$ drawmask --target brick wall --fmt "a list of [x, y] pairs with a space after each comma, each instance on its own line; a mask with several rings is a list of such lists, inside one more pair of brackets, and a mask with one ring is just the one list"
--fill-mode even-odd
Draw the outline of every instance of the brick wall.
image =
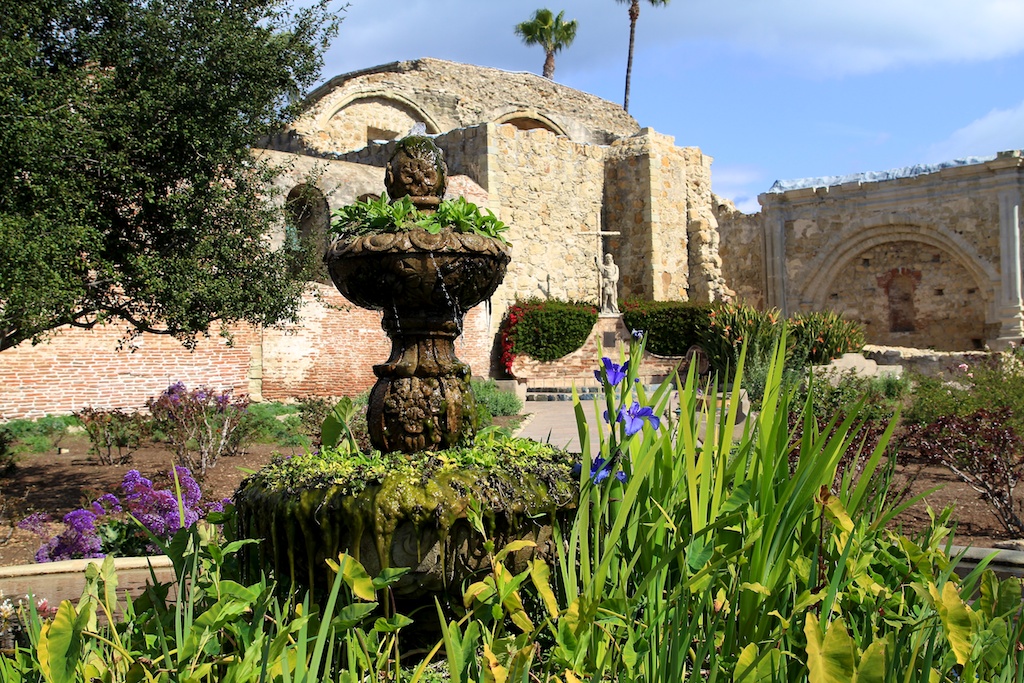
[[237, 393], [248, 393], [251, 347], [257, 340], [257, 332], [247, 327], [233, 330], [233, 345], [229, 346], [216, 333], [209, 339], [201, 339], [193, 353], [186, 350], [174, 339], [158, 335], [144, 335], [118, 349], [125, 328], [111, 325], [91, 330], [61, 329], [50, 342], [33, 346], [27, 343], [0, 353], [0, 420], [56, 414], [66, 414], [85, 407], [133, 409], [141, 408], [147, 399], [158, 394], [174, 382], [183, 381], [189, 386], [204, 384], [219, 390], [230, 389]]
[[[173, 382], [182, 381], [189, 387], [204, 385], [266, 400], [285, 401], [311, 395], [354, 395], [369, 388], [375, 381], [371, 366], [386, 361], [390, 352], [390, 343], [380, 326], [380, 314], [352, 306], [332, 288], [321, 286], [321, 300], [309, 298], [303, 310], [303, 321], [297, 325], [259, 330], [247, 326], [234, 328], [230, 347], [215, 331], [210, 339], [202, 339], [191, 353], [172, 338], [146, 334], [117, 350], [125, 328], [113, 325], [90, 330], [62, 329], [49, 342], [34, 346], [26, 343], [0, 354], [0, 421], [51, 414], [67, 414], [85, 407], [138, 409]], [[493, 338], [488, 331], [490, 320], [485, 306], [479, 306], [467, 313], [463, 336], [457, 341], [456, 351], [460, 359], [471, 364], [475, 375], [486, 376], [490, 369]]]

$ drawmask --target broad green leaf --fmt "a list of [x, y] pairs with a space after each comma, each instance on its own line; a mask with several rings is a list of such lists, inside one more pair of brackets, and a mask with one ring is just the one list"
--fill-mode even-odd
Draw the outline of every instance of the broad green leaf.
[[943, 587], [940, 598], [936, 606], [948, 640], [959, 664], [964, 665], [970, 660], [973, 623], [970, 608], [965, 605], [952, 581], [947, 581]]
[[831, 624], [826, 634], [822, 635], [817, 616], [808, 613], [804, 630], [807, 641], [807, 664], [809, 672], [809, 683], [851, 683], [855, 675], [855, 649], [854, 645], [841, 618]]
[[52, 621], [42, 626], [37, 647], [37, 653], [40, 667], [48, 683], [74, 683], [83, 641], [82, 633], [88, 617], [86, 613], [78, 614], [70, 601], [66, 600], [61, 602]]
[[550, 571], [546, 563], [542, 560], [537, 559], [530, 562], [529, 567], [530, 576], [534, 585], [542, 599], [550, 617], [557, 620], [559, 611], [557, 600], [550, 585]]
[[327, 559], [328, 566], [339, 575], [351, 589], [354, 595], [362, 600], [373, 601], [377, 598], [373, 582], [361, 564], [346, 553], [341, 553], [337, 563]]
[[867, 647], [860, 658], [855, 679], [856, 683], [885, 683], [887, 667], [887, 648], [888, 644], [886, 640], [876, 640]]
[[776, 673], [781, 657], [781, 652], [775, 648], [770, 649], [758, 661], [759, 651], [756, 644], [750, 642], [741, 652], [734, 671], [733, 683], [774, 683], [777, 677]]
[[393, 633], [414, 623], [412, 619], [402, 614], [396, 614], [386, 618], [382, 617], [377, 619], [374, 624], [373, 630], [379, 633]]
[[331, 623], [338, 629], [342, 631], [348, 630], [361, 623], [363, 619], [374, 611], [378, 605], [374, 602], [366, 602], [347, 605], [339, 610]]

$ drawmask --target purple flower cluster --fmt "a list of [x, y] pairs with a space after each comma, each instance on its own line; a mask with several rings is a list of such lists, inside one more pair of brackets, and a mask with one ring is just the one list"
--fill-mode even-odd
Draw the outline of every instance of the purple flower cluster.
[[[178, 466], [170, 473], [171, 487], [166, 489], [155, 488], [151, 480], [144, 477], [136, 469], [126, 473], [120, 486], [121, 498], [111, 493], [104, 494], [87, 506], [70, 512], [63, 517], [64, 528], [55, 536], [48, 538], [47, 522], [51, 521], [48, 516], [38, 513], [28, 516], [19, 523], [19, 527], [33, 532], [45, 539], [35, 558], [38, 563], [68, 559], [101, 557], [112, 550], [106, 545], [110, 535], [102, 533], [104, 526], [124, 525], [129, 515], [137, 520], [156, 537], [167, 540], [183, 525], [190, 526], [210, 512], [223, 510], [223, 501], [203, 505], [199, 486], [188, 469]], [[175, 474], [178, 484], [176, 493], [174, 483]]]

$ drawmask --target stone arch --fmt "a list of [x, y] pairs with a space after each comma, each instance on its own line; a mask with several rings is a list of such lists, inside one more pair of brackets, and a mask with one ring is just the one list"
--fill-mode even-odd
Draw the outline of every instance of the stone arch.
[[494, 121], [495, 124], [510, 124], [521, 130], [528, 130], [541, 129], [549, 131], [557, 135], [568, 137], [564, 129], [548, 117], [534, 110], [517, 109], [498, 116]]
[[987, 336], [986, 328], [997, 321], [996, 294], [1000, 281], [994, 267], [979, 257], [976, 251], [961, 239], [940, 229], [909, 225], [883, 225], [848, 233], [837, 249], [818, 257], [809, 270], [810, 274], [801, 289], [801, 305], [816, 310], [831, 309], [853, 314], [868, 324], [868, 339], [874, 343], [914, 346], [933, 336], [935, 347], [947, 350], [965, 350], [981, 344]]
[[437, 134], [443, 132], [435, 120], [416, 103], [397, 93], [385, 91], [360, 91], [336, 103], [320, 120], [318, 128], [325, 131], [334, 144], [340, 147], [339, 151], [349, 151], [361, 148], [375, 140], [390, 140], [403, 136], [417, 123], [424, 123], [427, 134]]
[[817, 311], [825, 307], [828, 294], [827, 286], [836, 272], [863, 252], [875, 246], [889, 242], [917, 242], [941, 249], [957, 259], [972, 276], [980, 289], [985, 295], [988, 303], [987, 322], [996, 322], [995, 299], [994, 295], [1000, 285], [1000, 276], [993, 266], [982, 259], [973, 248], [962, 239], [939, 228], [928, 228], [912, 225], [881, 225], [847, 233], [837, 249], [824, 253], [809, 268], [810, 275], [801, 288], [801, 301], [812, 303]]
[[291, 266], [293, 273], [308, 272], [314, 280], [321, 282], [330, 281], [322, 258], [326, 249], [330, 224], [330, 207], [324, 194], [318, 187], [308, 184], [298, 184], [287, 195], [284, 206], [285, 218], [285, 236], [284, 247], [292, 253]]

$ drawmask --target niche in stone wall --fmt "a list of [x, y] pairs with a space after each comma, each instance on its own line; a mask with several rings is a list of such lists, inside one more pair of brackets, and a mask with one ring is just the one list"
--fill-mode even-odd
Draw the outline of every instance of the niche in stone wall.
[[908, 240], [896, 240], [875, 245], [851, 255], [835, 269], [835, 274], [820, 297], [822, 305], [864, 325], [868, 343], [946, 350], [970, 350], [976, 346], [973, 340], [987, 338], [985, 324], [986, 299], [975, 277], [958, 256], [938, 247]]
[[921, 272], [905, 268], [895, 268], [878, 278], [878, 284], [886, 293], [888, 308], [889, 331], [893, 333], [914, 332], [917, 328], [914, 298], [917, 287], [921, 280]]
[[301, 184], [292, 189], [287, 196], [285, 206], [285, 248], [291, 252], [291, 267], [293, 274], [305, 273], [312, 279], [319, 282], [329, 282], [329, 276], [323, 262], [323, 255], [327, 245], [328, 230], [330, 221], [330, 212], [327, 200], [319, 189], [309, 184]]

